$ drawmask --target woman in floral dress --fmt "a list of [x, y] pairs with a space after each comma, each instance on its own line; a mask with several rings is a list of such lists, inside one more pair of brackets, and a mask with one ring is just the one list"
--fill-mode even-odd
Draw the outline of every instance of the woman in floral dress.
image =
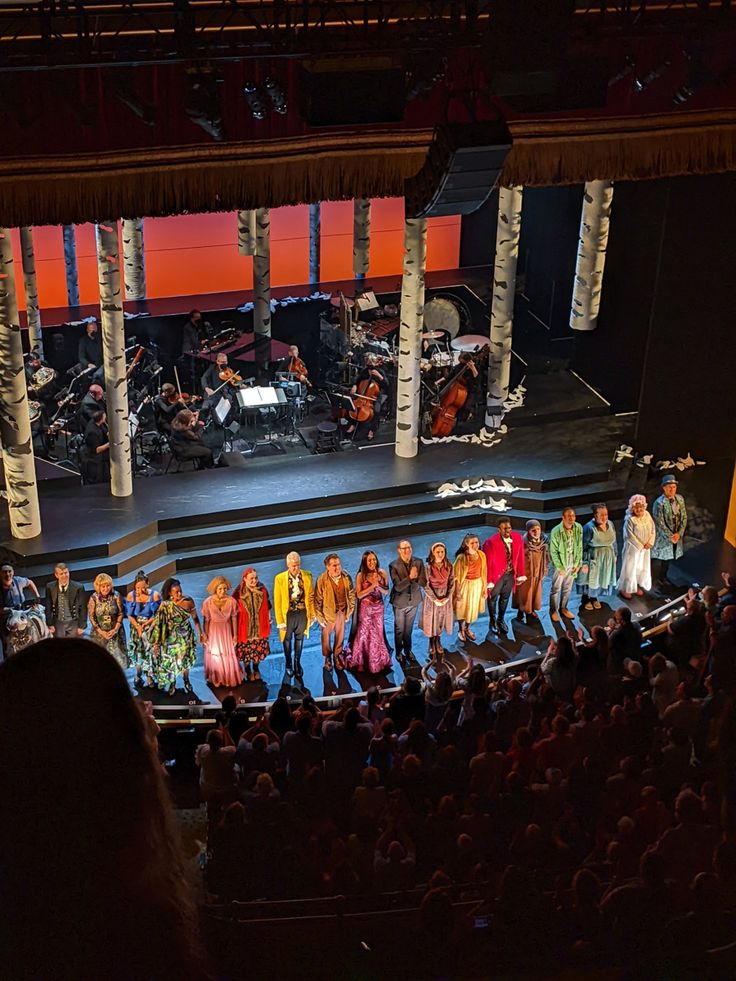
[[112, 655], [124, 670], [129, 666], [129, 662], [123, 625], [123, 604], [120, 594], [114, 590], [112, 579], [109, 575], [102, 573], [96, 576], [93, 585], [94, 590], [88, 602], [88, 616], [91, 626], [90, 637]]
[[357, 623], [346, 663], [351, 670], [378, 674], [388, 669], [392, 663], [391, 654], [386, 641], [384, 621], [384, 600], [389, 591], [388, 577], [385, 571], [379, 567], [378, 557], [375, 552], [368, 550], [363, 554], [355, 582], [357, 606], [354, 616], [354, 624]]
[[220, 687], [234, 687], [240, 684], [242, 676], [235, 647], [237, 640], [237, 618], [238, 608], [236, 600], [228, 594], [232, 587], [224, 576], [218, 574], [206, 588], [209, 595], [203, 604], [201, 610], [204, 627], [204, 658], [205, 678], [210, 684]]
[[236, 650], [238, 658], [243, 663], [246, 681], [261, 680], [259, 665], [270, 653], [268, 638], [271, 630], [270, 603], [267, 589], [259, 582], [256, 570], [248, 567], [243, 573], [240, 583], [232, 593], [237, 605], [237, 637]]
[[147, 630], [161, 602], [161, 596], [157, 591], [149, 589], [149, 580], [145, 572], [139, 570], [134, 581], [133, 588], [127, 595], [124, 604], [130, 627], [128, 649], [130, 660], [136, 669], [135, 686], [140, 688], [143, 683], [142, 677], [145, 672], [148, 687], [153, 687], [151, 642]]
[[162, 588], [162, 601], [148, 629], [153, 652], [152, 664], [155, 683], [160, 688], [167, 687], [167, 695], [173, 695], [176, 690], [176, 679], [180, 670], [183, 676], [185, 690], [189, 693], [193, 691], [189, 678], [189, 671], [196, 661], [197, 640], [192, 622], [196, 625], [199, 641], [203, 643], [203, 636], [195, 605], [191, 598], [183, 595], [180, 580], [171, 578], [166, 580]]

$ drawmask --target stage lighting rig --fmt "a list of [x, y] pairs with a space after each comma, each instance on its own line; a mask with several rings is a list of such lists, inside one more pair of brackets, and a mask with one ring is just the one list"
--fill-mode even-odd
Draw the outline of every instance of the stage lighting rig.
[[250, 110], [251, 114], [256, 121], [264, 121], [266, 116], [266, 109], [257, 85], [254, 81], [249, 81], [244, 85], [243, 93]]
[[264, 88], [267, 96], [275, 112], [280, 115], [286, 115], [288, 109], [287, 98], [281, 86], [276, 80], [269, 76], [264, 83]]

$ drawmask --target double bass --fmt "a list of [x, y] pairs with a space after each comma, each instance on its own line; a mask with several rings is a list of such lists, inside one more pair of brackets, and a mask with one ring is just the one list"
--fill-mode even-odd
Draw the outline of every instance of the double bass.
[[451, 435], [457, 422], [457, 416], [464, 407], [467, 401], [470, 388], [472, 383], [468, 373], [475, 379], [479, 378], [479, 373], [472, 355], [464, 354], [460, 358], [464, 362], [461, 368], [454, 374], [440, 391], [437, 402], [431, 410], [431, 436], [436, 437], [445, 437]]

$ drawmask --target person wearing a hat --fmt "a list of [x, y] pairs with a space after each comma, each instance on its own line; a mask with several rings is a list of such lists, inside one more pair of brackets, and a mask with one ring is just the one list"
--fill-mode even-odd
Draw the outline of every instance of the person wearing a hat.
[[655, 501], [651, 509], [656, 531], [656, 537], [651, 556], [655, 583], [666, 583], [669, 563], [680, 558], [683, 553], [683, 539], [687, 523], [687, 513], [684, 499], [677, 491], [677, 481], [675, 475], [667, 474], [661, 480], [662, 493]]
[[548, 573], [550, 560], [548, 539], [542, 530], [540, 522], [536, 519], [530, 519], [526, 524], [526, 531], [523, 537], [525, 581], [518, 583], [513, 602], [517, 609], [516, 619], [523, 621], [526, 615], [527, 622], [531, 623], [539, 620], [538, 613], [542, 605], [542, 584]]

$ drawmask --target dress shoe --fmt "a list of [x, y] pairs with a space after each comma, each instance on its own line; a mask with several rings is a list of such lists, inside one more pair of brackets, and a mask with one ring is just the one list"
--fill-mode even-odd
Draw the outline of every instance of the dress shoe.
[[489, 617], [489, 632], [497, 632], [497, 623], [495, 617]]
[[516, 612], [515, 618], [516, 620], [522, 623], [524, 623], [525, 618], [524, 613], [524, 612], [520, 610]]
[[172, 696], [175, 694], [176, 690], [176, 682], [172, 681], [169, 686], [166, 692], [168, 696]]
[[330, 671], [332, 671], [333, 668], [332, 659], [331, 657], [325, 657], [324, 662], [324, 669]]
[[499, 619], [497, 626], [497, 631], [499, 634], [508, 635], [508, 627], [503, 619]]
[[563, 608], [561, 612], [564, 617], [568, 619], [574, 619], [575, 615], [568, 609], [567, 608]]
[[193, 688], [189, 679], [184, 680], [184, 687], [186, 692], [189, 693], [193, 693]]
[[418, 667], [419, 664], [414, 654], [410, 651], [407, 656], [407, 659], [410, 666]]
[[558, 612], [555, 611], [550, 614], [550, 618], [553, 622], [558, 623], [560, 622], [560, 617]]

